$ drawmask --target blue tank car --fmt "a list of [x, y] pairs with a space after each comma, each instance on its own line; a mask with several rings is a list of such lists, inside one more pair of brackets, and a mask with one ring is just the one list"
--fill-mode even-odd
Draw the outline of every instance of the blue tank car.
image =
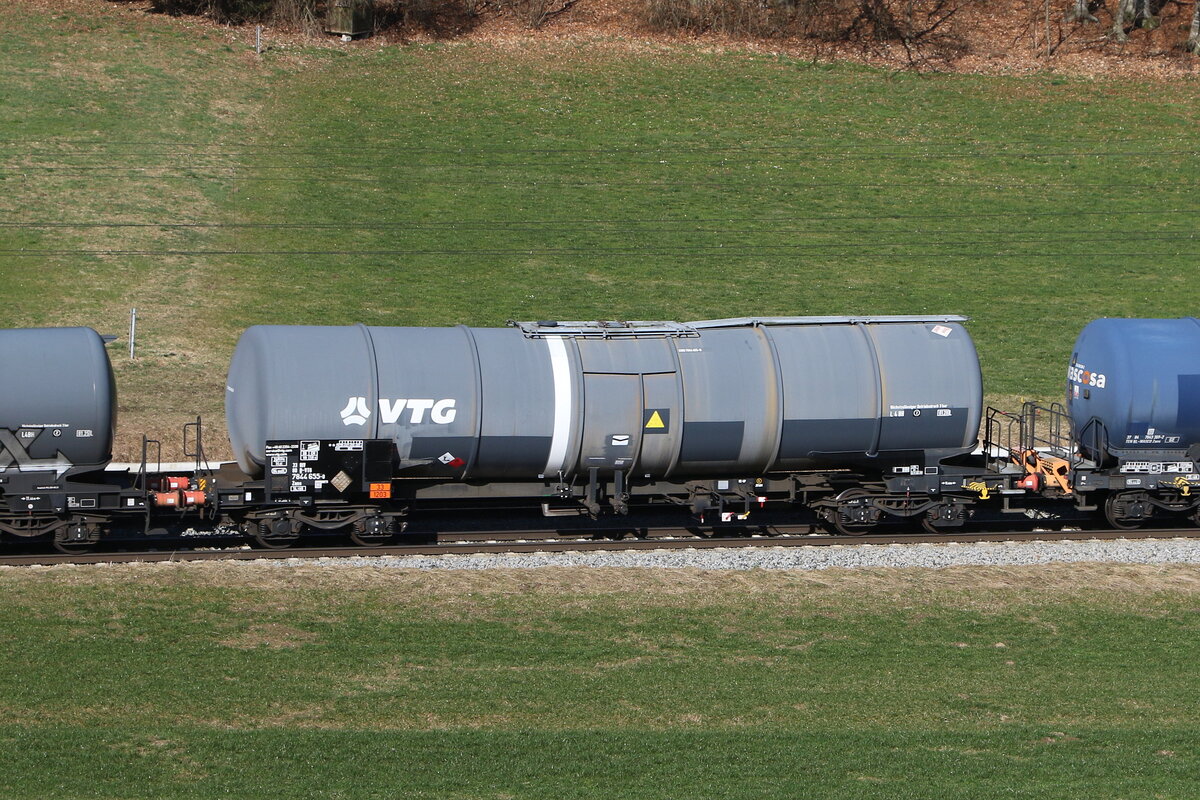
[[1078, 442], [1087, 455], [1099, 461], [1140, 461], [1153, 462], [1193, 460], [1200, 450], [1200, 320], [1189, 318], [1172, 319], [1097, 319], [1085, 327], [1076, 341], [1067, 375], [1067, 404]]

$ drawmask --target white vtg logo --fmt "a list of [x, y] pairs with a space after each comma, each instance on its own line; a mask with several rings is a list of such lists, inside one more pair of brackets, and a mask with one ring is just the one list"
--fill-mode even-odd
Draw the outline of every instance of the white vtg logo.
[[[379, 403], [380, 422], [384, 424], [392, 424], [399, 421], [404, 411], [409, 411], [408, 421], [414, 424], [419, 424], [425, 421], [427, 411], [431, 422], [438, 424], [448, 424], [453, 422], [456, 416], [456, 399], [396, 399], [380, 398]], [[366, 398], [361, 396], [353, 396], [348, 398], [346, 406], [341, 410], [340, 415], [345, 425], [364, 425], [371, 414]]]

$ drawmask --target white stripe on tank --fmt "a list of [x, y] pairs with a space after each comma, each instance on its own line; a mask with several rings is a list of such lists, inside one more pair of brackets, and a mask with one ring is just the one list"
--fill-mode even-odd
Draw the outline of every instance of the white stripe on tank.
[[565, 466], [572, 425], [572, 376], [564, 339], [556, 336], [548, 336], [545, 340], [548, 347], [553, 377], [554, 399], [553, 433], [548, 461], [542, 477], [556, 477]]

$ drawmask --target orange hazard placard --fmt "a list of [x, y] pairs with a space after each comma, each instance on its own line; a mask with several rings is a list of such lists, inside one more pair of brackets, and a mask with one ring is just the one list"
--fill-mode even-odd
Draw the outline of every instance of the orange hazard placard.
[[371, 483], [369, 496], [373, 499], [389, 499], [391, 496], [391, 483]]

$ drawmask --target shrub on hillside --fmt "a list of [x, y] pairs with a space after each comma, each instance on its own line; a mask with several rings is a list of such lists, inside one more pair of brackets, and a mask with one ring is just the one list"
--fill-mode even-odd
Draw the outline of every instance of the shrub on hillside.
[[234, 24], [249, 22], [267, 22], [306, 25], [316, 18], [316, 0], [151, 0], [154, 10], [170, 14], [194, 14], [207, 16], [222, 22]]
[[894, 41], [907, 45], [920, 43], [942, 32], [943, 26], [968, 0], [644, 0], [646, 25], [657, 31], [718, 32], [738, 36], [811, 38], [833, 42], [841, 41], [862, 43]]
[[[642, 22], [652, 30], [663, 32], [712, 32], [760, 38], [808, 38], [822, 41], [860, 43], [901, 42], [905, 47], [954, 44], [944, 25], [970, 0], [641, 0]], [[417, 28], [450, 35], [468, 29], [488, 14], [515, 17], [534, 29], [572, 7], [577, 0], [374, 0], [375, 27], [378, 32], [394, 28]], [[156, 11], [174, 14], [199, 14], [230, 24], [250, 22], [267, 23], [317, 31], [331, 0], [150, 0]]]

